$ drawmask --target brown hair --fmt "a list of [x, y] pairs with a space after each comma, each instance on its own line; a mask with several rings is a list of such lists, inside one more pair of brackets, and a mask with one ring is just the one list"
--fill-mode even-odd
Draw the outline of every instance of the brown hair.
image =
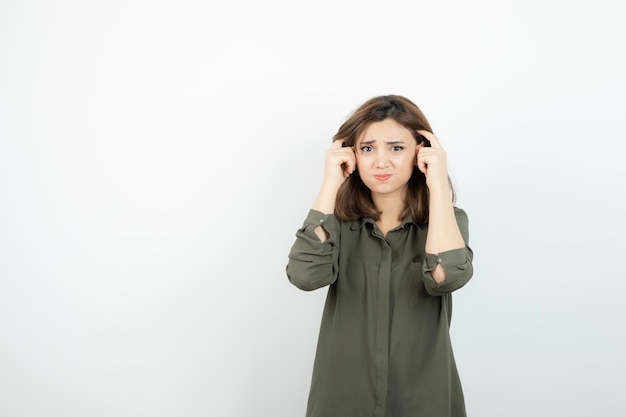
[[[354, 146], [357, 139], [369, 124], [391, 118], [412, 132], [417, 144], [424, 142], [426, 147], [431, 145], [417, 130], [425, 130], [433, 133], [430, 125], [421, 110], [411, 101], [404, 97], [396, 95], [386, 95], [371, 98], [356, 109], [353, 113], [341, 126], [334, 136], [333, 141], [344, 139], [344, 146]], [[339, 219], [345, 221], [354, 220], [363, 217], [369, 217], [378, 220], [380, 213], [376, 208], [372, 199], [370, 189], [363, 183], [357, 169], [343, 183], [338, 192], [335, 207], [335, 216]], [[415, 166], [408, 183], [404, 210], [401, 216], [401, 220], [410, 215], [418, 224], [422, 225], [428, 223], [429, 196], [425, 175]], [[448, 179], [452, 192], [452, 200], [455, 201], [455, 192], [449, 177]]]

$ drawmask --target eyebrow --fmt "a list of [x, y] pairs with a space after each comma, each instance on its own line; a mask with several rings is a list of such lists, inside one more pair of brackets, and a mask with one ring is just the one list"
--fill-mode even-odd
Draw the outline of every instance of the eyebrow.
[[[405, 144], [405, 141], [397, 140], [395, 141], [389, 141], [385, 142], [386, 144], [391, 145]], [[373, 139], [374, 140], [364, 141], [363, 141], [359, 144], [362, 145], [370, 145], [375, 143], [377, 141]]]

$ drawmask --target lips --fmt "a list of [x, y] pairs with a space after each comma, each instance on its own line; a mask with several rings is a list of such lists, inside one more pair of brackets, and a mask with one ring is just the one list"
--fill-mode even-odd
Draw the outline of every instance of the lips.
[[374, 179], [375, 178], [379, 181], [384, 181], [388, 180], [391, 176], [391, 174], [377, 174], [379, 175], [374, 175]]

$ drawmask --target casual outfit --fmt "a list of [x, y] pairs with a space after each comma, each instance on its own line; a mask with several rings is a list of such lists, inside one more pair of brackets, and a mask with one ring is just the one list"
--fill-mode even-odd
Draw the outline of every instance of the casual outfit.
[[[472, 275], [472, 251], [468, 245], [468, 218], [463, 210], [455, 207], [455, 217], [467, 246], [435, 255], [424, 253], [428, 225], [418, 225], [410, 217], [384, 236], [373, 219], [365, 218], [346, 222], [340, 221], [333, 215], [311, 209], [290, 251], [286, 272], [290, 282], [299, 288], [308, 291], [329, 286], [320, 329], [306, 416], [311, 417], [466, 417], [464, 398], [452, 350], [449, 331], [452, 309], [451, 293], [466, 284]], [[438, 285], [432, 277], [432, 270], [440, 263], [446, 272], [446, 280]], [[322, 225], [330, 237], [322, 243], [315, 233], [314, 228]]]

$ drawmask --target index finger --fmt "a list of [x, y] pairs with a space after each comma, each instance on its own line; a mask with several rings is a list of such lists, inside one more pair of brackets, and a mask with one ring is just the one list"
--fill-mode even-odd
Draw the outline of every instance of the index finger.
[[333, 141], [332, 145], [332, 149], [341, 149], [343, 146], [343, 142], [344, 144], [345, 139], [339, 139], [334, 141]]
[[436, 148], [442, 148], [441, 144], [434, 134], [426, 130], [418, 130], [416, 131], [430, 141], [431, 145], [431, 147]]

